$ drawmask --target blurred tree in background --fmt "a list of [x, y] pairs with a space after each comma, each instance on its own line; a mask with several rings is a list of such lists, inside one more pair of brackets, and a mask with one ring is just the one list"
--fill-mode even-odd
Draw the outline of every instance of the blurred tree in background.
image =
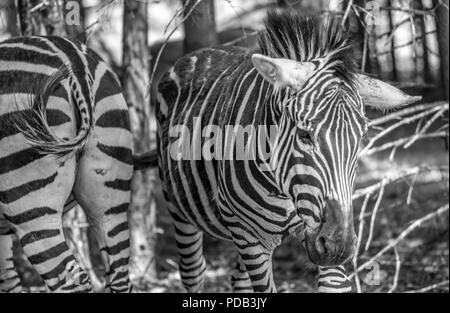
[[[148, 46], [148, 8], [146, 2], [137, 0], [129, 0], [124, 3], [123, 26], [123, 57], [121, 81], [125, 98], [130, 110], [130, 119], [133, 136], [134, 152], [140, 153], [151, 150], [151, 134], [149, 124], [152, 119], [149, 102], [146, 95], [149, 82], [150, 62], [150, 56]], [[148, 288], [156, 279], [155, 255], [154, 254], [156, 242], [156, 206], [153, 193], [156, 176], [153, 170], [143, 172], [135, 172], [132, 181], [132, 198], [129, 210], [129, 219], [131, 239], [131, 248], [132, 256], [130, 262], [130, 277], [133, 284], [140, 289]]]
[[438, 9], [436, 10], [437, 24], [437, 35], [439, 42], [439, 52], [441, 63], [440, 71], [442, 83], [443, 85], [445, 98], [448, 100], [449, 98], [449, 9], [449, 0], [440, 0], [435, 4]]
[[216, 31], [215, 18], [214, 1], [203, 1], [199, 2], [195, 0], [183, 0], [184, 9], [184, 15], [186, 19], [184, 23], [184, 53], [186, 54], [202, 48], [214, 46], [218, 44], [218, 39]]

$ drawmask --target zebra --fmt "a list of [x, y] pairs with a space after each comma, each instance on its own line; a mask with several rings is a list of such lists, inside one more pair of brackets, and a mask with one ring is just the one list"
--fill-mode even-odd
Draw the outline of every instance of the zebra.
[[[164, 75], [159, 84], [156, 104], [158, 165], [164, 193], [173, 222], [179, 259], [178, 264], [182, 282], [187, 292], [198, 292], [202, 289], [206, 264], [202, 251], [203, 233], [233, 242], [239, 257], [230, 280], [235, 292], [276, 292], [272, 270], [272, 252], [289, 235], [295, 236], [304, 246], [311, 261], [320, 267], [319, 292], [338, 288], [348, 289], [345, 271], [341, 266], [354, 254], [356, 239], [353, 222], [352, 196], [361, 142], [367, 131], [368, 120], [365, 115], [365, 106], [386, 110], [419, 101], [420, 97], [409, 96], [391, 85], [358, 72], [349, 33], [343, 30], [337, 17], [303, 17], [289, 12], [268, 12], [263, 29], [258, 36], [258, 49], [252, 50], [232, 46], [207, 48], [184, 56]], [[269, 157], [239, 157], [240, 151], [259, 151], [268, 145], [271, 149]], [[258, 141], [270, 132], [269, 126], [275, 126], [278, 136]], [[228, 126], [234, 127], [232, 134], [223, 131]], [[236, 136], [236, 129], [244, 133], [243, 137]]]
[[106, 268], [105, 292], [129, 292], [131, 287], [128, 275], [128, 264], [130, 255], [127, 213], [130, 200], [130, 187], [133, 170], [132, 139], [128, 109], [117, 78], [107, 65], [96, 53], [85, 46], [60, 37], [36, 37], [13, 37], [0, 43], [0, 281], [1, 291], [17, 292], [21, 290], [17, 272], [13, 269], [11, 248], [12, 236], [16, 234], [27, 258], [40, 275], [51, 292], [92, 292], [92, 286], [86, 271], [82, 269], [70, 251], [63, 234], [61, 217], [66, 203], [71, 196], [82, 206], [95, 233]]
[[10, 226], [2, 214], [0, 212], [0, 292], [17, 293], [22, 292], [22, 287], [19, 275], [15, 267], [13, 257], [13, 247], [14, 233]]

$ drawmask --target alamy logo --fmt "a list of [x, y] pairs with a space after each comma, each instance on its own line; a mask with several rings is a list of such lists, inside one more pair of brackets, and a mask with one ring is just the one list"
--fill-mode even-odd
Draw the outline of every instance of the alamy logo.
[[277, 143], [279, 140], [278, 125], [226, 125], [222, 126], [214, 125], [203, 125], [200, 117], [194, 117], [192, 123], [192, 129], [182, 124], [174, 126], [169, 129], [170, 142], [169, 147], [170, 157], [174, 160], [205, 160], [209, 161], [214, 160], [256, 160], [261, 161], [261, 166], [267, 170], [273, 170], [276, 166], [276, 159]]
[[366, 284], [370, 286], [377, 286], [381, 284], [381, 276], [380, 265], [377, 261], [373, 261], [364, 268], [369, 271], [364, 278], [365, 285]]
[[70, 26], [80, 26], [81, 22], [80, 15], [80, 4], [76, 1], [67, 1], [65, 6], [66, 12], [65, 23]]

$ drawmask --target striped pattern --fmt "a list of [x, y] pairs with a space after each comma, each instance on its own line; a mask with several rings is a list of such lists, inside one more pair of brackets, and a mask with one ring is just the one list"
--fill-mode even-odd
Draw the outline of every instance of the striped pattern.
[[[125, 292], [131, 291], [128, 277], [129, 239], [126, 209], [130, 201], [130, 184], [133, 171], [131, 137], [128, 112], [117, 78], [97, 54], [83, 46], [58, 37], [27, 37], [10, 39], [0, 43], [0, 199], [1, 223], [8, 223], [18, 236], [25, 253], [52, 292], [88, 292], [92, 290], [88, 275], [73, 256], [64, 238], [61, 218], [66, 201], [71, 194], [83, 208], [96, 232], [107, 270], [106, 277], [106, 291]], [[10, 251], [1, 249], [2, 256]], [[2, 290], [8, 289], [2, 284]]]
[[18, 293], [22, 291], [21, 281], [20, 280], [19, 275], [15, 268], [13, 261], [13, 244], [14, 234], [9, 224], [5, 221], [3, 217], [0, 212], [0, 280], [0, 293]]
[[[308, 61], [315, 65], [314, 72], [300, 91], [269, 83], [252, 63], [250, 51], [235, 47], [224, 47], [201, 50], [181, 58], [160, 82], [157, 106], [159, 165], [165, 196], [169, 202], [179, 254], [179, 267], [184, 285], [189, 292], [200, 292], [204, 277], [205, 263], [202, 252], [202, 234], [206, 233], [219, 238], [233, 241], [240, 255], [232, 277], [234, 291], [276, 292], [271, 265], [273, 251], [287, 235], [294, 235], [304, 244], [312, 261], [323, 266], [340, 265], [352, 255], [355, 240], [353, 227], [351, 198], [356, 170], [358, 148], [366, 126], [362, 102], [353, 80], [351, 47], [347, 43], [347, 36], [340, 30], [338, 21], [330, 20], [307, 19], [287, 14], [270, 14], [260, 38], [261, 52], [272, 58], [287, 58], [299, 62]], [[264, 133], [270, 134], [270, 124], [275, 126], [279, 136], [272, 141], [272, 150], [269, 158], [238, 158], [238, 148], [246, 147], [267, 148], [257, 138]], [[216, 125], [224, 132], [214, 147], [214, 152], [225, 151], [223, 157], [204, 158], [202, 148], [211, 148], [211, 136], [205, 135], [207, 125]], [[248, 133], [242, 137], [225, 137], [225, 128], [230, 125]]]
[[345, 269], [342, 265], [337, 267], [330, 268], [324, 267], [319, 267], [318, 285], [318, 289], [317, 287], [319, 293], [350, 293], [352, 290], [352, 284], [350, 280], [347, 276]]

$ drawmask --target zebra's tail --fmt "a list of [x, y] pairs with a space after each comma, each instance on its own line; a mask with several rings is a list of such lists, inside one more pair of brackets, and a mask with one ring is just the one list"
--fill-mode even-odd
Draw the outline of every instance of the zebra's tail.
[[[63, 80], [74, 76], [71, 66], [65, 65], [52, 74], [44, 81], [38, 84], [30, 96], [29, 106], [13, 121], [15, 127], [21, 132], [32, 147], [40, 153], [57, 155], [59, 158], [82, 150], [88, 140], [88, 137], [92, 128], [92, 116], [86, 113], [86, 109], [81, 110], [81, 106], [85, 106], [90, 105], [83, 102], [77, 102], [76, 105], [81, 117], [81, 124], [77, 135], [72, 139], [59, 138], [50, 127], [47, 120], [46, 107], [51, 94]], [[30, 97], [34, 94], [34, 98]]]
[[140, 154], [134, 155], [133, 158], [134, 169], [137, 170], [146, 170], [157, 167], [158, 165], [158, 154], [156, 149]]

